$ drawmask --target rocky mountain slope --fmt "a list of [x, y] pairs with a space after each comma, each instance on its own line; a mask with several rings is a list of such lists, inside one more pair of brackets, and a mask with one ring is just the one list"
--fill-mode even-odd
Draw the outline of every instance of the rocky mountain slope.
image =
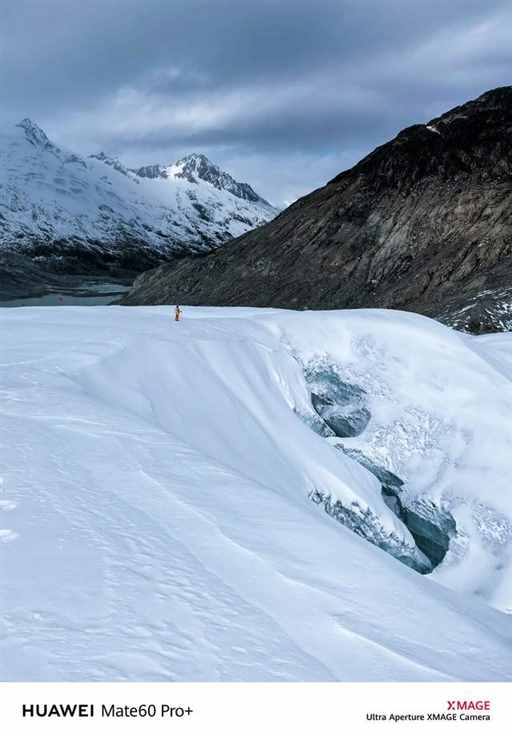
[[512, 286], [512, 86], [493, 90], [425, 124], [411, 126], [318, 190], [296, 202], [268, 224], [230, 242], [219, 251], [204, 258], [183, 258], [139, 278], [125, 303], [158, 303], [179, 301], [184, 303], [325, 308], [388, 307], [412, 310], [454, 321], [459, 327], [478, 332], [512, 326], [503, 291]]
[[[0, 134], [0, 269], [8, 276], [11, 264], [27, 258], [38, 262], [26, 265], [28, 270], [43, 268], [61, 272], [138, 271], [149, 268], [176, 251], [201, 251], [208, 250], [272, 218], [278, 212], [246, 184], [237, 182], [202, 155], [193, 154], [168, 167], [144, 167], [136, 173], [104, 153], [84, 158], [58, 146], [34, 123], [27, 119]], [[158, 174], [148, 176], [150, 169]]]

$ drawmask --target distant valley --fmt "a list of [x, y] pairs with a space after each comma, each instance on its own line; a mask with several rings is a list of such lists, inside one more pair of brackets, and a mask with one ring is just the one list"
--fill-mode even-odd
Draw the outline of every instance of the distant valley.
[[512, 86], [493, 90], [424, 124], [410, 126], [323, 187], [298, 200], [269, 223], [228, 243], [218, 253], [197, 259], [178, 259], [139, 278], [124, 302], [128, 304], [162, 303], [177, 301], [194, 305], [237, 305], [319, 309], [380, 307], [414, 311], [438, 318], [444, 322], [475, 334], [512, 329]]

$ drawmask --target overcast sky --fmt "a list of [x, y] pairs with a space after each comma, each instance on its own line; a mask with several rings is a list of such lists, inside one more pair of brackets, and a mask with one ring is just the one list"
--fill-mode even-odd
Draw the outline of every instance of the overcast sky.
[[104, 149], [131, 166], [158, 162], [166, 164], [191, 151], [202, 152], [277, 204], [288, 202], [318, 186], [408, 125], [426, 120], [493, 87], [512, 83], [512, 6], [508, 0], [166, 0], [3, 0], [0, 27], [0, 124], [5, 125], [28, 116], [41, 125], [54, 140], [84, 154]]

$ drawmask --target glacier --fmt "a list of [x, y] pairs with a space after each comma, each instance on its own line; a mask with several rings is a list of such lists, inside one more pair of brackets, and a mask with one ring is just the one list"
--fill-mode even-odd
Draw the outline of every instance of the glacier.
[[[477, 681], [512, 679], [512, 501], [509, 490], [512, 438], [512, 341], [509, 335], [471, 337], [414, 314], [382, 310], [322, 311], [185, 307], [183, 321], [175, 323], [170, 307], [62, 306], [1, 309], [0, 412], [2, 431], [0, 451], [0, 680]], [[416, 565], [427, 560], [399, 506], [439, 526], [449, 519], [446, 555], [422, 569]], [[341, 388], [333, 402], [324, 378]], [[383, 493], [384, 485], [400, 499], [391, 504]], [[314, 496], [344, 514], [334, 517]]]

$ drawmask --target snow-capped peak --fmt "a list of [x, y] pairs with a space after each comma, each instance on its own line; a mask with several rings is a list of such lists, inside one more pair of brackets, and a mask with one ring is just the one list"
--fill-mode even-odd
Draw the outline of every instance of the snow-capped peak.
[[53, 146], [43, 129], [42, 129], [29, 118], [25, 118], [16, 126], [23, 129], [25, 133], [25, 138], [32, 144], [36, 146], [41, 146], [47, 148]]
[[236, 197], [251, 202], [269, 205], [262, 197], [257, 194], [249, 184], [237, 181], [228, 173], [223, 170], [216, 164], [210, 161], [207, 156], [201, 153], [192, 153], [165, 167], [159, 164], [143, 166], [133, 172], [139, 176], [154, 179], [159, 178], [185, 180], [195, 185], [200, 181], [207, 182], [218, 190], [229, 192]]
[[277, 210], [256, 195], [248, 185], [240, 184], [202, 155], [192, 155], [169, 167], [153, 166], [134, 171], [113, 156], [102, 151], [84, 158], [53, 142], [37, 124], [27, 118], [16, 125], [0, 132], [0, 247], [18, 250], [46, 246], [48, 257], [53, 257], [63, 245], [80, 245], [80, 251], [121, 252], [127, 243], [140, 245], [145, 260], [149, 249], [154, 251], [156, 259], [180, 249], [196, 251], [213, 248], [222, 243], [268, 221], [277, 214]]
[[192, 153], [177, 160], [173, 166], [174, 176], [178, 177], [182, 177], [196, 183], [196, 178], [211, 182], [214, 174], [226, 174], [229, 178], [231, 176], [221, 171], [219, 167], [210, 161], [204, 154], [198, 153]]

